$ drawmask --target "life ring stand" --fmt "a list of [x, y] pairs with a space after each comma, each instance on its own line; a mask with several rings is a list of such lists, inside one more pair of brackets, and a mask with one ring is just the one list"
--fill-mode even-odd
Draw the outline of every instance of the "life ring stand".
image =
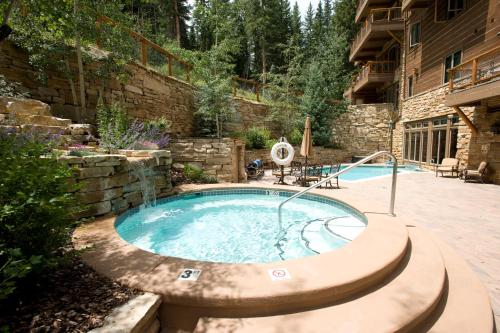
[[[284, 165], [282, 166], [288, 165], [291, 163], [294, 157], [294, 152], [295, 154], [294, 148], [287, 142], [279, 142], [275, 144], [274, 144], [271, 150], [271, 157], [274, 162], [278, 165]], [[278, 155], [279, 150], [280, 150], [283, 149], [287, 150], [288, 154], [285, 158], [280, 158]]]

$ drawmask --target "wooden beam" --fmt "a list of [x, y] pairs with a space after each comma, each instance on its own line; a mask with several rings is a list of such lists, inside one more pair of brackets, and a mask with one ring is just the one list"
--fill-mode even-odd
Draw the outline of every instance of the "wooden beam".
[[403, 44], [402, 40], [393, 33], [393, 32], [389, 30], [387, 31], [392, 38], [393, 38], [401, 45]]
[[453, 110], [457, 112], [459, 116], [471, 130], [473, 133], [473, 134], [477, 135], [478, 131], [476, 127], [471, 121], [458, 106], [452, 106]]

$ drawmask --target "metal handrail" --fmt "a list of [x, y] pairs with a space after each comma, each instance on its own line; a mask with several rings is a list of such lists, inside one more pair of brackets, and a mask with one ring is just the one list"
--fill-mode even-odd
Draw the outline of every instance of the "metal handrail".
[[282, 209], [283, 205], [295, 198], [299, 197], [313, 189], [334, 178], [346, 172], [377, 157], [384, 155], [391, 157], [393, 164], [391, 195], [390, 205], [388, 215], [395, 216], [394, 212], [395, 194], [396, 190], [397, 170], [398, 163], [396, 157], [391, 153], [387, 151], [379, 151], [369, 156], [364, 158], [342, 170], [341, 170], [322, 180], [304, 190], [293, 195], [282, 202], [280, 204], [278, 208], [279, 221], [280, 231], [282, 230]]

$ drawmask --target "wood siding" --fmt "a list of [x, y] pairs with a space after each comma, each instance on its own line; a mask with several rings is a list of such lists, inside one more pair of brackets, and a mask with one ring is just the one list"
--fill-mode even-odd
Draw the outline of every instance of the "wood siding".
[[[497, 35], [500, 31], [500, 0], [466, 0], [466, 9], [454, 18], [444, 21], [436, 22], [435, 3], [431, 2], [428, 9], [413, 10], [407, 13], [408, 17], [406, 24], [406, 56], [405, 63], [407, 76], [414, 75], [414, 94], [418, 94], [444, 85], [444, 58], [455, 51], [462, 50], [462, 63], [500, 44], [500, 39]], [[409, 48], [409, 33], [411, 24], [421, 21], [421, 43], [413, 48]], [[447, 0], [437, 0], [440, 7]], [[407, 91], [404, 96], [407, 97]]]

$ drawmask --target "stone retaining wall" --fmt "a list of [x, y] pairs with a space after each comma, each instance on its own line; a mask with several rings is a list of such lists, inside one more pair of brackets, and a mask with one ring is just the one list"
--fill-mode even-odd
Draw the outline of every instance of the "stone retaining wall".
[[[193, 136], [195, 127], [194, 113], [196, 109], [195, 104], [195, 88], [190, 84], [180, 80], [160, 74], [137, 63], [131, 63], [126, 68], [130, 75], [129, 80], [125, 83], [112, 79], [103, 81], [86, 79], [85, 85], [86, 99], [86, 112], [79, 122], [95, 124], [96, 108], [100, 91], [102, 91], [104, 100], [108, 103], [112, 101], [121, 101], [125, 106], [130, 117], [142, 120], [149, 120], [164, 117], [172, 122], [172, 136], [181, 138]], [[67, 78], [56, 70], [47, 70], [48, 81], [44, 84], [36, 80], [36, 70], [29, 64], [27, 52], [7, 41], [0, 44], [0, 71], [9, 81], [18, 82], [24, 87], [22, 91], [30, 93], [31, 97], [51, 105], [51, 115], [78, 121], [78, 109], [75, 105]], [[233, 118], [227, 125], [228, 131], [241, 132], [250, 127], [255, 126], [269, 127], [272, 131], [274, 127], [267, 123], [267, 105], [235, 97], [236, 109]], [[78, 79], [72, 78], [79, 97]], [[76, 64], [72, 63], [73, 70], [76, 74]]]
[[334, 120], [332, 131], [333, 141], [349, 152], [353, 155], [368, 155], [381, 150], [389, 150], [390, 142], [390, 136], [389, 125], [393, 112], [393, 106], [389, 103], [374, 104], [350, 105], [347, 112], [343, 114], [338, 118]]
[[[99, 91], [102, 90], [104, 99], [108, 102], [114, 100], [123, 102], [130, 116], [143, 120], [164, 117], [172, 122], [172, 134], [182, 136], [191, 136], [193, 131], [194, 103], [193, 87], [185, 82], [151, 71], [137, 63], [127, 65], [126, 69], [130, 74], [130, 79], [124, 84], [115, 79], [103, 81], [86, 78], [85, 87], [87, 109], [80, 122], [95, 124], [95, 117]], [[8, 80], [21, 83], [32, 98], [45, 102], [51, 106], [51, 115], [78, 121], [77, 110], [67, 78], [61, 73], [50, 68], [46, 73], [48, 77], [45, 85], [35, 79], [36, 70], [29, 64], [27, 52], [9, 42], [2, 42], [0, 46], [0, 71]], [[79, 96], [78, 80], [72, 78], [77, 90], [77, 95]], [[75, 62], [71, 65], [76, 73]]]
[[173, 162], [178, 163], [194, 165], [204, 170], [206, 174], [217, 177], [218, 180], [224, 182], [239, 182], [244, 180], [244, 167], [243, 162], [244, 146], [242, 141], [228, 138], [217, 139], [211, 138], [191, 138], [187, 139], [180, 139], [172, 141], [169, 147], [171, 149]]
[[76, 199], [78, 203], [84, 205], [84, 210], [76, 217], [81, 218], [105, 215], [111, 213], [119, 213], [143, 203], [143, 193], [141, 189], [140, 175], [137, 170], [143, 168], [146, 183], [155, 188], [156, 197], [162, 197], [171, 193], [172, 186], [170, 176], [171, 156], [169, 151], [120, 151], [121, 154], [109, 155], [91, 155], [82, 157], [72, 156], [60, 156], [59, 161], [75, 168], [74, 181], [80, 186], [76, 192]]

